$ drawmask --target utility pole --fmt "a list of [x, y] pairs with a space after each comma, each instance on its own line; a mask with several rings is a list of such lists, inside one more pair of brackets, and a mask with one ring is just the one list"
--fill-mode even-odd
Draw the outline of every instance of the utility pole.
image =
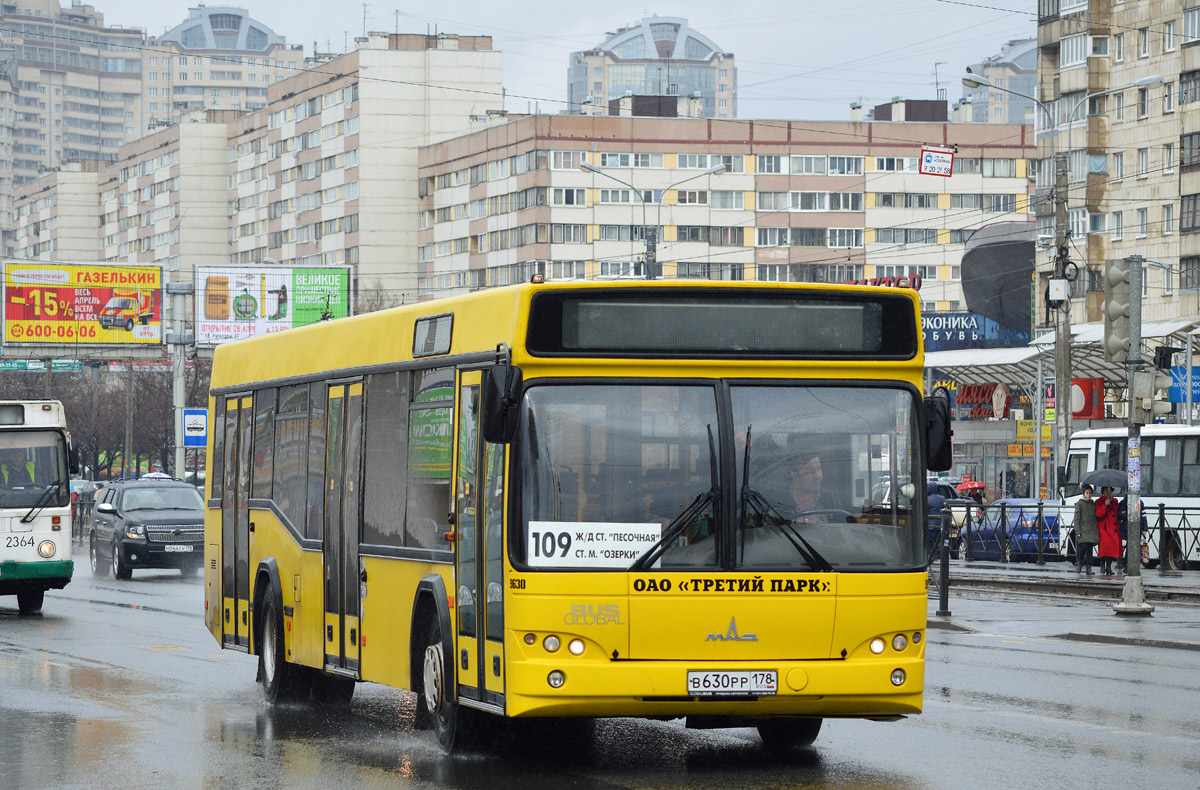
[[184, 474], [185, 457], [184, 436], [185, 381], [185, 362], [186, 350], [193, 340], [193, 334], [185, 332], [185, 314], [187, 297], [194, 293], [194, 285], [189, 282], [168, 282], [166, 286], [166, 292], [171, 298], [171, 310], [173, 322], [173, 332], [167, 334], [166, 342], [173, 352], [172, 381], [172, 400], [174, 419], [174, 463], [173, 476], [182, 478]]
[[1129, 351], [1126, 361], [1129, 408], [1127, 458], [1127, 540], [1126, 573], [1121, 601], [1113, 606], [1114, 613], [1128, 615], [1150, 615], [1155, 607], [1145, 601], [1143, 580], [1141, 574], [1141, 514], [1140, 491], [1141, 470], [1140, 431], [1140, 414], [1135, 381], [1142, 373], [1141, 344], [1142, 256], [1135, 255], [1125, 258], [1129, 272]]
[[[1068, 193], [1068, 171], [1070, 155], [1069, 150], [1066, 156], [1055, 160], [1056, 172], [1055, 198], [1057, 254], [1051, 288], [1052, 292], [1050, 304], [1054, 304], [1053, 298], [1057, 295], [1059, 299], [1056, 318], [1055, 401], [1055, 419], [1056, 431], [1054, 465], [1051, 490], [1057, 492], [1060, 486], [1059, 471], [1066, 461], [1071, 430], [1070, 396], [1071, 392], [1071, 304], [1070, 283], [1066, 276], [1069, 262], [1067, 197]], [[1056, 294], [1055, 278], [1060, 292]]]
[[126, 360], [127, 368], [127, 393], [125, 439], [125, 446], [123, 462], [123, 478], [129, 478], [130, 474], [133, 445], [134, 386], [134, 360], [130, 358]]

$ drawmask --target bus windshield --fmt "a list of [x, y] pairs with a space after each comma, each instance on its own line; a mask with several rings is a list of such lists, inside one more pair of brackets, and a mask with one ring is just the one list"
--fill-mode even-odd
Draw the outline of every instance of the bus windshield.
[[[739, 569], [759, 571], [845, 571], [913, 568], [923, 563], [924, 497], [913, 495], [919, 482], [917, 418], [913, 394], [900, 388], [758, 384], [610, 385], [548, 385], [531, 387], [525, 395], [521, 436], [521, 533], [514, 536], [514, 561], [532, 568], [595, 570], [662, 569]], [[886, 502], [872, 500], [870, 492], [882, 489], [897, 493]]]
[[[69, 502], [66, 444], [61, 432], [48, 430], [17, 430], [0, 432], [0, 508], [28, 508], [40, 502], [44, 506], [66, 506]], [[49, 486], [57, 486], [58, 492], [47, 499], [43, 499]]]

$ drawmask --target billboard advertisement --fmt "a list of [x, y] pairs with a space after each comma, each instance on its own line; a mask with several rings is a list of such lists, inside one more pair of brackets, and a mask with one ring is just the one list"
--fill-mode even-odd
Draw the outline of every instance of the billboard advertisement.
[[925, 352], [971, 349], [1021, 347], [1028, 345], [1031, 338], [1028, 329], [1016, 330], [1006, 329], [997, 322], [980, 314], [956, 312], [922, 313], [922, 326]]
[[6, 261], [4, 265], [3, 318], [5, 344], [61, 344], [136, 345], [162, 343], [162, 270], [159, 266], [51, 263], [38, 261]]
[[349, 313], [350, 268], [346, 267], [296, 268], [282, 266], [214, 266], [196, 268], [196, 339], [198, 344], [213, 345], [317, 323], [327, 312], [332, 319], [346, 317]]

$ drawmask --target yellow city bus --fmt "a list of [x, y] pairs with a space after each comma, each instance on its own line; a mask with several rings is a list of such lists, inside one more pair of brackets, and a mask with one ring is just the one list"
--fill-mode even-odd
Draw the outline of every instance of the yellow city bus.
[[[536, 282], [352, 317], [220, 346], [213, 357], [206, 530], [205, 624], [223, 647], [256, 655], [267, 699], [349, 700], [356, 682], [369, 681], [418, 692], [418, 723], [432, 727], [447, 751], [465, 746], [503, 717], [684, 717], [689, 727], [756, 726], [769, 747], [811, 743], [826, 717], [893, 719], [922, 711], [926, 617], [925, 471], [949, 467], [949, 423], [944, 401], [920, 397], [923, 365], [917, 295], [911, 290], [836, 285], [667, 281], [544, 283]], [[883, 502], [871, 497], [879, 489], [898, 492]]]

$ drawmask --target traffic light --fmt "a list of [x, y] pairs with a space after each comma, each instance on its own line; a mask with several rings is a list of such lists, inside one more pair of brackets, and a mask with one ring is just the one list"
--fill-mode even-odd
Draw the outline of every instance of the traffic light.
[[1173, 383], [1172, 376], [1155, 369], [1132, 371], [1130, 383], [1133, 395], [1133, 408], [1131, 416], [1131, 423], [1141, 425], [1153, 423], [1155, 419], [1171, 412], [1172, 404], [1164, 399], [1155, 398], [1157, 391], [1169, 389]]
[[1129, 323], [1131, 290], [1130, 285], [1130, 263], [1121, 259], [1110, 259], [1105, 262], [1104, 277], [1105, 304], [1103, 309], [1104, 321], [1104, 335], [1103, 339], [1104, 357], [1107, 362], [1122, 363], [1126, 361], [1130, 352], [1130, 340]]

